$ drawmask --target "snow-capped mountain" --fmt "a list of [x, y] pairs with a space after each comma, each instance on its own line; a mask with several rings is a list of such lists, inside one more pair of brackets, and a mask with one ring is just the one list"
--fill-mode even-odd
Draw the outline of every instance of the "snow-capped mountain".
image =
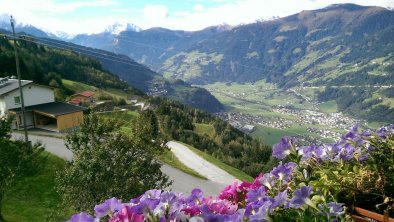
[[51, 31], [47, 32], [50, 37], [52, 38], [56, 38], [67, 41], [75, 37], [75, 35], [66, 33], [67, 32], [60, 31], [56, 31], [50, 32]]
[[133, 31], [138, 32], [142, 30], [141, 28], [133, 24], [129, 23], [123, 23], [117, 22], [113, 24], [108, 26], [104, 31], [104, 33], [108, 33], [113, 35], [117, 35], [121, 32], [126, 31]]

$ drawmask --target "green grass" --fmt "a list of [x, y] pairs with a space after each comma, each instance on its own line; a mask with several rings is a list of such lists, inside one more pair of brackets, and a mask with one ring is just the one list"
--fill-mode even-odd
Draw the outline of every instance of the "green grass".
[[307, 135], [318, 137], [318, 135], [311, 133], [307, 131], [307, 126], [293, 126], [289, 128], [285, 129], [278, 129], [269, 127], [261, 126], [257, 125], [255, 130], [251, 135], [256, 138], [261, 139], [264, 144], [271, 146], [278, 143], [281, 138], [285, 136]]
[[335, 100], [331, 100], [326, 102], [325, 102], [319, 105], [319, 109], [323, 112], [328, 113], [333, 113], [338, 111], [338, 109], [337, 104]]
[[108, 118], [113, 118], [125, 121], [127, 123], [131, 123], [129, 122], [135, 119], [140, 115], [138, 114], [140, 113], [128, 110], [127, 110], [125, 111], [119, 111], [109, 112], [99, 113], [99, 115]]
[[254, 178], [244, 172], [240, 170], [230, 166], [224, 163], [212, 156], [189, 145], [178, 141], [177, 142], [182, 144], [186, 146], [198, 155], [205, 159], [207, 161], [215, 165], [233, 176], [238, 179], [242, 181], [248, 181], [250, 182], [254, 180]]
[[123, 99], [127, 100], [127, 93], [123, 91], [118, 89], [108, 88], [102, 91], [106, 94], [108, 94], [115, 98], [119, 99], [123, 98]]
[[62, 84], [67, 88], [75, 92], [88, 91], [96, 91], [97, 89], [97, 88], [86, 84], [69, 80], [63, 79], [62, 80]]
[[[45, 216], [49, 215], [51, 211], [59, 210], [57, 207], [61, 200], [59, 195], [55, 191], [55, 183], [54, 176], [56, 171], [60, 170], [64, 167], [65, 161], [46, 152], [43, 154], [48, 156], [47, 161], [44, 167], [39, 171], [37, 175], [18, 179], [13, 187], [6, 192], [3, 202], [3, 214], [7, 222], [39, 222], [44, 221]], [[68, 209], [61, 209], [66, 215], [71, 216], [72, 212]]]
[[180, 170], [185, 173], [195, 177], [198, 178], [202, 179], [207, 180], [207, 178], [199, 173], [183, 164], [170, 150], [167, 150], [159, 156], [159, 159], [163, 162], [175, 168]]
[[215, 133], [214, 127], [212, 125], [208, 124], [205, 124], [195, 123], [193, 124], [195, 128], [194, 127], [194, 132], [196, 132], [198, 134], [202, 135], [213, 136]]
[[373, 121], [371, 122], [367, 122], [367, 127], [374, 129], [377, 129], [383, 126], [388, 124], [389, 123], [379, 122]]
[[267, 145], [271, 146], [279, 142], [279, 141], [283, 136], [288, 135], [288, 136], [297, 135], [295, 134], [287, 133], [284, 131], [280, 129], [277, 129], [269, 127], [260, 126], [256, 126], [255, 130], [251, 135], [256, 138], [262, 139], [262, 142]]

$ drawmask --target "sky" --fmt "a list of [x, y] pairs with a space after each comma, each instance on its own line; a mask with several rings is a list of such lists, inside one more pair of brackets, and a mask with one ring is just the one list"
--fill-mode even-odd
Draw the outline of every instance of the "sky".
[[70, 34], [89, 33], [100, 33], [108, 26], [116, 22], [134, 24], [144, 29], [155, 27], [162, 27], [177, 30], [186, 30], [190, 31], [199, 30], [211, 26], [223, 24], [234, 25], [245, 24], [264, 19], [270, 19], [277, 16], [281, 17], [297, 13], [303, 10], [311, 10], [325, 7], [331, 4], [342, 3], [352, 3], [369, 6], [373, 5], [394, 8], [394, 0], [93, 0], [0, 0], [0, 14], [12, 14], [19, 23], [28, 23], [48, 31], [63, 31]]

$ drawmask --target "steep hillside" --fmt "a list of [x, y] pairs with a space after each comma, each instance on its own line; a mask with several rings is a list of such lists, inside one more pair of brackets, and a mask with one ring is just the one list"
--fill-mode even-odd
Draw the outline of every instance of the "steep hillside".
[[[105, 88], [109, 87], [112, 88], [133, 90], [136, 94], [142, 94], [139, 90], [131, 88], [126, 82], [122, 81], [119, 77], [104, 70], [98, 61], [88, 57], [79, 54], [75, 52], [55, 49], [33, 43], [29, 41], [18, 41], [18, 50], [20, 61], [21, 75], [23, 79], [29, 79], [40, 84], [54, 86], [64, 90], [61, 79], [63, 78], [91, 84], [98, 87]], [[10, 40], [3, 36], [0, 39], [0, 77], [4, 77], [16, 75], [15, 61], [13, 47], [13, 42], [9, 41]]]
[[[65, 73], [60, 75], [63, 78], [85, 82], [94, 83], [87, 79], [80, 79], [87, 75], [95, 76], [93, 78], [102, 78], [98, 75], [94, 75], [86, 71], [86, 74], [80, 74], [76, 71], [72, 71], [73, 67], [65, 64], [64, 60], [72, 60], [73, 58], [56, 59], [58, 54], [65, 55], [74, 55], [85, 60], [89, 60], [92, 64], [85, 64], [87, 69], [91, 66], [109, 74], [124, 85], [116, 87], [127, 87], [128, 83], [134, 87], [151, 95], [158, 95], [176, 99], [188, 105], [211, 112], [219, 111], [223, 109], [223, 105], [206, 90], [191, 86], [181, 81], [172, 81], [165, 79], [145, 66], [135, 62], [128, 57], [123, 55], [119, 55], [105, 51], [80, 46], [60, 41], [50, 39], [31, 37], [33, 36], [22, 36], [19, 42], [22, 49], [21, 58], [27, 61], [40, 61], [39, 63], [25, 69], [27, 73], [35, 71], [37, 76], [41, 76], [40, 72], [47, 73], [51, 72], [58, 73], [56, 72]], [[13, 62], [13, 51], [4, 51], [4, 55], [8, 57], [3, 62], [8, 67], [14, 67]], [[3, 44], [8, 45], [3, 49], [12, 50], [12, 46], [7, 39], [3, 38]], [[4, 75], [13, 75], [15, 70], [4, 71]], [[43, 65], [43, 63], [49, 62], [52, 64], [48, 66]], [[49, 55], [36, 56], [44, 52]], [[50, 70], [52, 66], [56, 66], [55, 71]], [[50, 81], [37, 79], [36, 82]], [[65, 76], [63, 75], [72, 75], [76, 78]], [[8, 32], [3, 30], [2, 33], [9, 34]], [[97, 82], [102, 84], [101, 79]], [[116, 74], [117, 75], [110, 74], [109, 72]], [[24, 57], [23, 53], [27, 54]]]
[[126, 55], [140, 63], [145, 64], [154, 69], [160, 68], [164, 61], [174, 55], [188, 48], [192, 45], [223, 31], [230, 29], [230, 26], [220, 26], [210, 27], [202, 30], [193, 32], [181, 31], [177, 31], [161, 28], [152, 28], [147, 30], [137, 31], [126, 31], [116, 34], [105, 32], [98, 34], [87, 35], [85, 34], [75, 36], [70, 42], [80, 45], [101, 49], [117, 53]]
[[389, 73], [386, 77], [380, 74], [367, 76], [360, 70], [363, 66], [370, 68], [373, 59], [393, 60], [394, 41], [392, 37], [394, 33], [394, 12], [380, 7], [365, 7], [349, 4], [335, 5], [319, 10], [311, 11], [303, 11], [297, 14], [276, 20], [256, 23], [238, 27], [214, 36], [202, 42], [190, 46], [188, 50], [182, 52], [167, 60], [160, 71], [169, 76], [180, 78], [192, 83], [199, 83], [219, 81], [231, 81], [243, 82], [264, 79], [288, 87], [305, 83], [312, 85], [333, 84], [358, 84], [360, 80], [360, 75], [370, 83], [393, 83], [394, 79]]

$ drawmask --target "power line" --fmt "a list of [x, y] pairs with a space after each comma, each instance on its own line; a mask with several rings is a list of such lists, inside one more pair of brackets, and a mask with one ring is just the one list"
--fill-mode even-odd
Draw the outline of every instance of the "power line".
[[[84, 46], [76, 45], [72, 43], [66, 44], [68, 43], [62, 43], [55, 40], [51, 40], [46, 38], [39, 38], [25, 35], [21, 35], [22, 37], [26, 37], [38, 40], [34, 41], [20, 38], [22, 40], [28, 41], [43, 45], [60, 49], [68, 49], [66, 50], [76, 49], [75, 52], [92, 57], [104, 59], [125, 64], [127, 65], [149, 69], [150, 68], [146, 66], [138, 63], [129, 63], [134, 60], [125, 59], [121, 57], [99, 52], [92, 50], [88, 49]], [[235, 66], [245, 67], [249, 69], [253, 69], [281, 74], [284, 73], [270, 69], [259, 67], [240, 64], [238, 61]], [[158, 47], [151, 45], [143, 43], [128, 40], [124, 37], [114, 37], [119, 39], [123, 39], [123, 41], [129, 42], [153, 48], [161, 49], [167, 51], [167, 48]], [[198, 76], [197, 79], [210, 82], [212, 81], [212, 78], [207, 77], [203, 76]], [[180, 72], [166, 71], [175, 75], [184, 75], [186, 72]], [[162, 72], [159, 67], [153, 67], [158, 73]], [[196, 70], [196, 68], [188, 68], [188, 70]], [[86, 53], [80, 52], [80, 51], [90, 52]], [[47, 43], [42, 43], [41, 41], [45, 42]], [[55, 46], [51, 44], [59, 45]], [[6, 34], [1, 34], [6, 36]], [[96, 50], [101, 50], [100, 48]], [[89, 53], [94, 53], [90, 55]], [[93, 55], [93, 54], [97, 54], [98, 55]], [[178, 66], [177, 70], [180, 67]], [[62, 46], [64, 47], [57, 47]]]
[[[33, 38], [29, 36], [21, 35], [21, 37], [26, 37], [34, 39], [39, 40], [38, 42], [42, 41], [45, 42], [66, 47], [67, 48], [72, 48], [88, 52], [113, 58], [117, 60], [123, 60], [127, 62], [133, 61], [130, 58], [126, 59], [127, 58], [122, 58], [121, 55], [117, 56], [112, 55], [100, 52], [94, 51], [96, 50], [91, 50], [83, 46], [73, 45], [71, 44], [73, 43], [66, 44], [59, 42], [55, 40], [51, 40], [42, 38]], [[142, 67], [146, 68], [144, 65], [138, 64], [139, 65]]]
[[[131, 66], [148, 69], [148, 68], [144, 66], [137, 63], [133, 63], [122, 61], [117, 59], [113, 59], [105, 57], [103, 56], [107, 56], [107, 54], [99, 53], [96, 54], [100, 54], [98, 55], [94, 55], [87, 53], [78, 51], [74, 51], [74, 52], [92, 57], [109, 60], [112, 61], [122, 63]], [[73, 51], [73, 50], [67, 47], [56, 46], [54, 45], [41, 42], [28, 39], [27, 38], [15, 37], [15, 39], [17, 39], [34, 43], [41, 45], [42, 45], [53, 48], [67, 50]], [[11, 37], [13, 36], [5, 35], [3, 36]], [[100, 55], [104, 55], [102, 56], [98, 56]]]

